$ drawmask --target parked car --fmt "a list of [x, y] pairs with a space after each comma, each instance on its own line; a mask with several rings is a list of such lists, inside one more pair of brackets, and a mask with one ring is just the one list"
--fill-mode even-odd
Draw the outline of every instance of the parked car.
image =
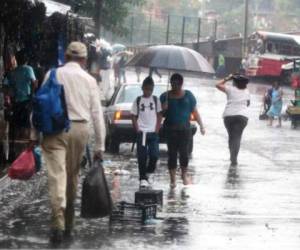
[[[115, 92], [110, 101], [106, 106], [104, 113], [106, 128], [107, 133], [105, 143], [105, 148], [107, 152], [118, 153], [120, 144], [125, 142], [130, 143], [134, 143], [136, 139], [136, 133], [134, 130], [132, 123], [131, 108], [133, 103], [138, 96], [142, 95], [141, 83], [128, 83], [120, 86]], [[159, 83], [155, 85], [153, 94], [158, 97], [168, 89], [166, 83]], [[163, 128], [161, 128], [159, 133], [160, 137], [160, 143], [166, 143], [166, 137], [164, 133]], [[197, 128], [194, 120], [192, 115], [191, 120], [192, 135], [196, 133]], [[193, 151], [193, 136], [190, 141], [189, 149], [190, 153]]]

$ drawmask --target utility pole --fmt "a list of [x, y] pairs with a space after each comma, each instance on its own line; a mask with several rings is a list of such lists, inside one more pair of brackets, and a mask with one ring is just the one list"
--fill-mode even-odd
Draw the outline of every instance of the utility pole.
[[214, 40], [217, 40], [217, 35], [218, 25], [218, 21], [216, 18], [214, 21], [214, 33], [213, 34]]
[[166, 43], [168, 46], [169, 42], [169, 38], [170, 24], [170, 15], [168, 15], [167, 22], [167, 26], [166, 39]]
[[245, 0], [245, 10], [244, 25], [244, 29], [243, 46], [243, 57], [245, 57], [247, 53], [248, 37], [248, 27], [249, 11], [249, 0]]
[[149, 24], [148, 33], [148, 44], [152, 43], [151, 42], [151, 36], [152, 22], [152, 14], [150, 14]]
[[198, 20], [198, 24], [197, 39], [197, 43], [198, 45], [196, 46], [199, 46], [201, 33], [201, 19], [199, 16]]
[[184, 42], [185, 30], [186, 17], [184, 16], [183, 15], [182, 23], [182, 27], [181, 42], [182, 46]]
[[130, 33], [130, 44], [132, 45], [133, 44], [133, 40], [134, 28], [134, 17], [133, 14], [131, 18]]
[[96, 38], [100, 38], [101, 30], [101, 19], [103, 3], [103, 0], [95, 0], [95, 7], [96, 11], [95, 18], [95, 32]]

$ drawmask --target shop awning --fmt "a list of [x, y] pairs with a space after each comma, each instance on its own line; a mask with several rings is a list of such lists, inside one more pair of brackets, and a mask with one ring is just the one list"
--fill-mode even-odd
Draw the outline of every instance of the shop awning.
[[[43, 2], [45, 4], [46, 8], [46, 15], [49, 16], [53, 14], [54, 12], [58, 12], [64, 14], [71, 10], [71, 6], [65, 4], [59, 3], [55, 1], [49, 0], [38, 0], [39, 2]], [[34, 0], [30, 0], [33, 2], [34, 2]]]

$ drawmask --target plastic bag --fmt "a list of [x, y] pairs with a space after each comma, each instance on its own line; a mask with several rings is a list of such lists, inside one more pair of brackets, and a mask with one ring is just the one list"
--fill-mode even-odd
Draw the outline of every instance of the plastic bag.
[[42, 164], [41, 149], [39, 146], [35, 146], [37, 147], [34, 147], [33, 151], [35, 162], [35, 171], [38, 172], [41, 170]]
[[19, 155], [19, 156], [12, 164], [9, 168], [8, 171], [8, 176], [12, 179], [27, 180], [33, 176], [35, 172], [35, 161], [32, 149], [28, 149], [24, 151]]
[[97, 161], [94, 165], [90, 170], [84, 180], [82, 189], [81, 206], [81, 217], [86, 218], [93, 218], [104, 217], [110, 215], [112, 211], [112, 201], [109, 189], [107, 183], [103, 168], [101, 162]]

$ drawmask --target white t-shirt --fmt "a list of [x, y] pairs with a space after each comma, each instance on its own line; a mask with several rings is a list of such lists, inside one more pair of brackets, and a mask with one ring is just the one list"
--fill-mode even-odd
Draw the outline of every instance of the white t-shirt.
[[223, 117], [230, 116], [234, 116], [239, 115], [247, 117], [249, 116], [247, 102], [250, 101], [250, 94], [248, 90], [249, 89], [238, 89], [237, 87], [231, 86], [225, 86], [225, 92], [227, 96], [227, 102], [223, 115]]
[[137, 98], [133, 103], [131, 113], [134, 115], [138, 116], [137, 122], [138, 124], [139, 130], [143, 132], [155, 132], [156, 125], [157, 121], [157, 113], [161, 112], [162, 111], [161, 104], [159, 98], [157, 98], [157, 106], [155, 109], [155, 103], [154, 98], [155, 97], [151, 96], [147, 98], [145, 97], [141, 97], [140, 100], [139, 106], [139, 110], [138, 112], [137, 103]]

